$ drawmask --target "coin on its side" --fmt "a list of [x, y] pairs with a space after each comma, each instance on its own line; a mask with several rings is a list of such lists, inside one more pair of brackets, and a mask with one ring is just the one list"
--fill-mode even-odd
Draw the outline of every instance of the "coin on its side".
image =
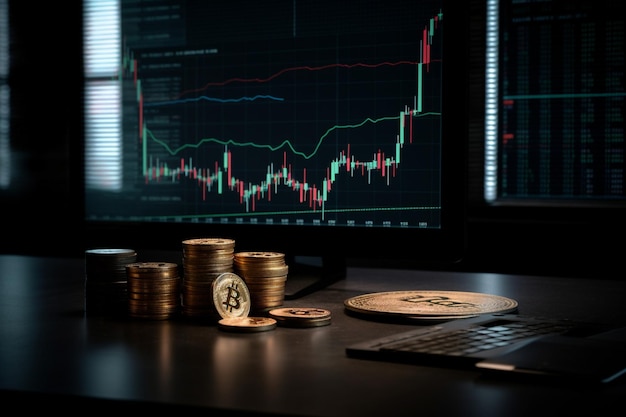
[[329, 325], [331, 321], [331, 312], [325, 309], [312, 307], [287, 307], [285, 308], [279, 308], [268, 311], [269, 317], [274, 318], [279, 325], [290, 327], [316, 327]]
[[230, 317], [228, 318], [224, 318], [218, 321], [218, 328], [225, 331], [250, 333], [251, 332], [260, 332], [272, 330], [276, 328], [277, 324], [276, 320], [268, 317]]

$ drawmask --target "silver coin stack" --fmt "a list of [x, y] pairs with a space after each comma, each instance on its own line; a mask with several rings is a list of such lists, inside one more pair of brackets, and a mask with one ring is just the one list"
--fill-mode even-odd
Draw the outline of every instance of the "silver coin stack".
[[123, 316], [127, 315], [127, 282], [125, 265], [136, 262], [137, 254], [135, 250], [131, 249], [102, 248], [85, 250], [85, 275], [84, 308], [87, 315], [104, 315]]

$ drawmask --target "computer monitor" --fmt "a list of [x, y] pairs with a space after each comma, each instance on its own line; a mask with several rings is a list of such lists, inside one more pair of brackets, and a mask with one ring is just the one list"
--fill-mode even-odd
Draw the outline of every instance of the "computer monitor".
[[281, 251], [291, 259], [319, 258], [331, 265], [344, 265], [348, 259], [376, 262], [414, 262], [421, 265], [448, 264], [461, 260], [465, 244], [465, 206], [467, 119], [467, 11], [464, 5], [442, 0], [385, 2], [289, 1], [260, 2], [231, 0], [214, 2], [98, 0], [84, 2], [85, 116], [84, 166], [86, 247], [122, 246], [142, 249], [179, 250], [184, 239], [207, 237], [234, 238], [237, 251]]
[[482, 270], [506, 271], [599, 277], [614, 276], [612, 271], [619, 270], [622, 247], [614, 244], [614, 237], [621, 236], [626, 228], [626, 202], [624, 145], [624, 45], [626, 18], [611, 1], [501, 0], [470, 0], [470, 113], [468, 149], [468, 208], [470, 249], [465, 259], [477, 259], [476, 266]]

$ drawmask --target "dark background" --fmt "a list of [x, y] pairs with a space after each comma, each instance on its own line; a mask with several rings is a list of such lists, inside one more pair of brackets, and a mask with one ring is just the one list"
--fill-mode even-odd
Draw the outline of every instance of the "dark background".
[[[62, 9], [54, 2], [39, 2], [35, 9], [31, 3], [11, 0], [10, 5], [10, 45], [12, 58], [9, 76], [4, 81], [11, 87], [11, 170], [14, 181], [9, 189], [0, 189], [2, 235], [0, 252], [54, 256], [83, 256], [82, 203], [82, 181], [80, 176], [82, 165], [82, 93], [81, 18], [80, 2], [64, 2]], [[484, 96], [484, 68], [482, 47], [484, 43], [482, 24], [484, 10], [478, 1], [472, 0], [470, 21], [471, 35], [470, 65], [468, 146], [469, 156], [465, 175], [467, 187], [467, 251], [463, 260], [449, 269], [492, 272], [511, 272], [623, 279], [622, 264], [626, 226], [625, 208], [568, 207], [489, 207], [482, 201], [483, 113], [481, 104]], [[384, 266], [420, 267], [408, 261]]]

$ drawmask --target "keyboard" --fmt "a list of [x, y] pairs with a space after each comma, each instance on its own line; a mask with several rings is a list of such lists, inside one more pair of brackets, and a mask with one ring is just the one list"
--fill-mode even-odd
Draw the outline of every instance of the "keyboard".
[[349, 357], [429, 365], [459, 367], [473, 367], [478, 361], [499, 356], [517, 349], [539, 338], [551, 335], [561, 335], [565, 334], [577, 337], [588, 337], [606, 330], [607, 326], [562, 320], [530, 317], [511, 314], [489, 314], [470, 318], [458, 319], [434, 325], [420, 325], [415, 329], [398, 333], [387, 337], [370, 339], [347, 347], [345, 352]]

